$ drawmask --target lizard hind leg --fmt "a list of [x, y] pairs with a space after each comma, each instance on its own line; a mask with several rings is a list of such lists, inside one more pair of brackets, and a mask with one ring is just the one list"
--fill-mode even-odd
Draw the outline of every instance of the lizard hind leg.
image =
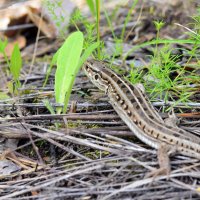
[[161, 170], [162, 168], [163, 173], [169, 177], [171, 170], [170, 159], [170, 155], [174, 154], [176, 151], [175, 147], [172, 146], [167, 144], [161, 144], [159, 148], [157, 153], [158, 155], [158, 161], [160, 168]]
[[165, 143], [162, 143], [158, 149], [157, 154], [159, 166], [159, 168], [154, 170], [149, 173], [148, 173], [146, 177], [153, 177], [153, 181], [157, 176], [162, 175], [167, 175], [167, 179], [169, 179], [170, 174], [171, 170], [170, 159], [170, 155], [174, 154], [176, 151], [175, 147], [172, 146]]

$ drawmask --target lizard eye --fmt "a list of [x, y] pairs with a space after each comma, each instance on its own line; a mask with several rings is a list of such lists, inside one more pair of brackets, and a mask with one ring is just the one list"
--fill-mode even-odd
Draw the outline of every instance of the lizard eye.
[[87, 71], [89, 67], [86, 65], [85, 64], [85, 68]]
[[96, 81], [99, 77], [99, 75], [97, 74], [95, 74], [94, 78]]

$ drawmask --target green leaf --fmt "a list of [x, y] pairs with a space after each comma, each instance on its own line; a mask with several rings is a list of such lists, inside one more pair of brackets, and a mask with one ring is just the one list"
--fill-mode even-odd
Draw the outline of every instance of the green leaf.
[[80, 68], [87, 59], [95, 49], [99, 46], [100, 42], [96, 42], [94, 43], [87, 48], [84, 52], [80, 59], [77, 69], [79, 70]]
[[48, 80], [50, 74], [53, 66], [56, 64], [59, 52], [59, 49], [54, 55], [52, 60], [51, 61], [50, 65], [46, 73], [45, 81], [44, 82], [43, 87], [45, 87]]
[[96, 14], [94, 2], [93, 0], [87, 0], [87, 3], [92, 14], [94, 17], [96, 15], [95, 12]]
[[44, 104], [51, 114], [55, 114], [55, 112], [52, 106], [49, 101], [50, 100], [44, 99], [43, 102]]
[[[64, 43], [58, 51], [59, 51], [57, 59], [57, 68], [55, 76], [55, 92], [56, 102], [58, 103], [65, 104], [65, 108], [64, 113], [66, 110], [66, 106], [68, 103], [72, 88], [76, 75], [78, 71], [77, 68], [82, 50], [83, 46], [83, 36], [82, 32], [78, 31], [73, 33], [66, 39]], [[62, 109], [57, 109], [57, 113], [60, 113]]]
[[10, 70], [14, 79], [18, 88], [20, 85], [19, 78], [20, 72], [22, 65], [22, 60], [20, 50], [18, 44], [15, 44], [14, 48], [12, 52], [10, 63]]

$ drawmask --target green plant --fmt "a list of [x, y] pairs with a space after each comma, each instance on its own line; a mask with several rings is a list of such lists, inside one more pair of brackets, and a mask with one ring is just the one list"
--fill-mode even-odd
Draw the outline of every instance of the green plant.
[[139, 83], [142, 79], [143, 75], [143, 71], [141, 70], [140, 72], [139, 68], [137, 68], [132, 64], [131, 66], [130, 77], [126, 79], [131, 80], [129, 81], [133, 84]]
[[[67, 33], [68, 25], [64, 25], [66, 24], [66, 18], [68, 17], [68, 13], [66, 13], [66, 10], [64, 10], [62, 5], [63, 1], [64, 0], [57, 0], [53, 1], [47, 0], [43, 0], [43, 3], [44, 5], [48, 10], [51, 17], [54, 22], [55, 25], [59, 31], [60, 35], [60, 37], [65, 38]], [[60, 11], [59, 13], [60, 14], [56, 13], [56, 10], [58, 7]]]
[[3, 56], [8, 66], [10, 66], [10, 63], [5, 51], [5, 49], [8, 43], [7, 39], [3, 40], [0, 39], [0, 52]]
[[[95, 26], [98, 31], [100, 30], [96, 26], [99, 22], [95, 24], [88, 22], [86, 18], [82, 16], [82, 15], [77, 8], [73, 14], [72, 14], [70, 19], [69, 24], [75, 26], [78, 31], [72, 34], [67, 38], [63, 44], [54, 55], [47, 73], [45, 81], [43, 85], [44, 86], [46, 85], [49, 75], [53, 66], [57, 64], [57, 68], [55, 76], [55, 94], [56, 102], [60, 104], [64, 104], [64, 108], [58, 108], [56, 113], [66, 112], [69, 99], [74, 81], [77, 74], [81, 66], [94, 50], [100, 46], [99, 37], [94, 37], [94, 32]], [[58, 28], [59, 28], [63, 21], [63, 15], [57, 15], [54, 11], [56, 7], [61, 7], [63, 3], [59, 0], [53, 2], [46, 0], [45, 3], [52, 16], [55, 21]], [[87, 3], [90, 8], [93, 15], [96, 15], [100, 10], [100, 1], [96, 0], [96, 4], [92, 1], [88, 0]], [[79, 30], [78, 26], [82, 23], [84, 25], [86, 32], [85, 36], [83, 41], [83, 34]], [[52, 107], [50, 110], [47, 104], [49, 111], [52, 112]], [[96, 23], [98, 20], [98, 16], [96, 16]], [[85, 52], [81, 55], [82, 50]], [[97, 40], [97, 42], [94, 41]]]
[[[55, 94], [56, 102], [61, 104], [65, 103], [64, 110], [65, 113], [66, 111], [66, 105], [68, 104], [69, 96], [70, 96], [75, 77], [79, 69], [77, 68], [82, 50], [83, 44], [83, 36], [82, 32], [75, 32], [68, 37], [64, 43], [60, 48], [58, 51], [57, 58], [57, 69], [55, 75]], [[59, 113], [61, 112], [61, 108], [58, 108], [57, 111]]]
[[[62, 7], [62, 4], [63, 0], [49, 1], [51, 0], [43, 0], [44, 5], [46, 6], [54, 22], [54, 23], [60, 31], [62, 38], [66, 39], [66, 35], [67, 31], [66, 31], [70, 25], [72, 25], [77, 29], [75, 30], [80, 31], [79, 26], [79, 25], [83, 25], [85, 28], [85, 32], [84, 43], [83, 48], [85, 49], [95, 42], [99, 43], [98, 47], [97, 48], [97, 56], [99, 59], [102, 58], [101, 51], [102, 53], [101, 48], [104, 48], [103, 44], [101, 44], [100, 35], [100, 0], [88, 0], [86, 1], [91, 12], [95, 19], [95, 23], [88, 22], [86, 18], [82, 16], [82, 15], [79, 9], [76, 9], [71, 15], [69, 23], [63, 28], [63, 23], [65, 22], [66, 16], [65, 18], [66, 12]], [[59, 14], [54, 11], [58, 8], [60, 8], [61, 12]], [[93, 33], [96, 28], [96, 34]], [[48, 76], [46, 79], [47, 80]]]
[[92, 14], [94, 17], [96, 13], [94, 0], [86, 0], [87, 3], [91, 13], [92, 13]]
[[128, 12], [127, 16], [126, 16], [123, 28], [121, 34], [121, 40], [124, 40], [124, 38], [126, 27], [131, 18], [132, 11], [134, 10], [136, 5], [137, 5], [138, 1], [139, 0], [134, 0], [132, 5], [129, 11]]
[[163, 96], [163, 92], [165, 94], [164, 99], [166, 101], [169, 97], [169, 91], [172, 90], [177, 83], [179, 79], [173, 80], [171, 79], [171, 75], [174, 71], [174, 74], [177, 70], [181, 71], [181, 66], [177, 64], [176, 63], [178, 59], [178, 56], [173, 56], [171, 52], [172, 52], [172, 49], [168, 46], [170, 45], [166, 45], [161, 48], [160, 48], [158, 53], [157, 48], [156, 49], [156, 55], [152, 56], [150, 64], [148, 68], [149, 70], [147, 76], [147, 84], [150, 89], [149, 93], [150, 92], [153, 96], [153, 97], [158, 95], [159, 93], [162, 100]]
[[137, 45], [129, 51], [125, 57], [126, 58], [130, 53], [139, 48], [151, 45], [156, 45], [153, 48], [153, 56], [150, 56], [150, 61], [147, 66], [148, 71], [145, 73], [138, 73], [138, 69], [132, 68], [131, 73], [129, 80], [134, 83], [138, 82], [142, 82], [145, 86], [146, 90], [151, 96], [152, 100], [156, 100], [157, 98], [162, 99], [166, 101], [172, 100], [174, 103], [169, 109], [175, 105], [180, 102], [186, 102], [190, 101], [190, 97], [194, 94], [196, 88], [191, 88], [191, 84], [200, 83], [199, 76], [195, 72], [198, 67], [193, 69], [192, 71], [188, 71], [185, 67], [179, 64], [181, 54], [178, 55], [174, 54], [174, 48], [170, 45], [175, 44], [192, 44], [192, 49], [190, 50], [182, 48], [176, 49], [186, 53], [190, 56], [187, 61], [187, 65], [191, 59], [196, 60], [197, 63], [199, 63], [198, 56], [198, 52], [200, 41], [199, 33], [189, 30], [188, 38], [183, 40], [178, 39], [168, 40], [160, 38], [160, 30], [164, 24], [162, 21], [159, 21], [154, 22], [157, 32], [156, 39], [149, 42], [144, 43], [140, 45]]
[[[118, 55], [122, 56], [123, 52], [123, 43], [126, 39], [125, 34], [126, 27], [131, 18], [131, 15], [136, 6], [138, 2], [138, 0], [134, 0], [130, 9], [129, 10], [124, 22], [124, 23], [121, 33], [119, 37], [117, 37], [114, 31], [114, 29], [110, 18], [105, 8], [103, 8], [105, 17], [106, 17], [107, 23], [111, 31], [114, 41], [115, 49], [114, 47], [115, 51], [113, 53], [112, 59], [113, 58], [114, 60], [115, 56], [120, 56]], [[116, 20], [111, 20], [114, 21]], [[111, 17], [113, 17], [112, 15]]]
[[[92, 14], [95, 18], [96, 22], [96, 26], [97, 38], [97, 42], [100, 43], [100, 0], [88, 0], [86, 1], [88, 5], [88, 7], [89, 7]], [[97, 56], [100, 60], [101, 57], [100, 44], [97, 49]]]
[[136, 45], [128, 51], [125, 55], [123, 59], [125, 61], [130, 54], [139, 49], [150, 46], [154, 45], [158, 45], [158, 44], [162, 45], [167, 44], [194, 44], [192, 45], [200, 44], [200, 41], [197, 41], [191, 38], [187, 38], [189, 39], [154, 39], [150, 41], [142, 43], [143, 44]]
[[16, 45], [14, 46], [10, 60], [10, 70], [14, 80], [16, 90], [17, 89], [22, 86], [21, 85], [21, 84], [19, 80], [20, 71], [22, 67], [22, 60], [20, 50], [18, 44], [14, 44]]
[[[97, 42], [100, 43], [100, 0], [96, 0], [96, 22], [97, 36]], [[100, 52], [100, 46], [98, 46], [97, 50], [98, 54], [98, 58], [100, 59], [100, 55], [101, 57]]]
[[[153, 21], [154, 24], [157, 32], [156, 35], [156, 41], [159, 42], [159, 41], [160, 37], [159, 39], [160, 35], [160, 30], [164, 25], [165, 23], [162, 21]], [[154, 53], [155, 51], [154, 56], [157, 56], [158, 51], [157, 53], [158, 49], [158, 45], [156, 42], [156, 47]]]
[[95, 43], [89, 46], [84, 52], [81, 57], [81, 53], [83, 49], [83, 41], [84, 41], [82, 32], [79, 31], [72, 33], [65, 41], [61, 47], [60, 47], [56, 53], [53, 58], [53, 62], [51, 63], [57, 63], [57, 68], [55, 76], [55, 94], [56, 102], [61, 104], [65, 104], [63, 109], [59, 108], [57, 109], [57, 113], [66, 112], [68, 103], [75, 78], [80, 68], [85, 61], [92, 52], [92, 51], [98, 47], [99, 43]]
[[77, 30], [79, 30], [78, 25], [82, 23], [85, 29], [84, 40], [83, 48], [86, 49], [97, 40], [95, 35], [95, 28], [96, 24], [94, 23], [88, 22], [88, 20], [83, 16], [82, 15], [79, 9], [76, 9], [72, 15], [71, 14], [70, 23], [71, 24], [75, 26]]
[[19, 80], [20, 72], [20, 71], [22, 67], [22, 60], [20, 50], [18, 44], [15, 44], [11, 55], [10, 60], [9, 59], [7, 55], [5, 50], [8, 43], [7, 40], [4, 40], [4, 41], [0, 39], [0, 52], [3, 56], [8, 66], [13, 77], [13, 92], [17, 92], [18, 88], [21, 87], [21, 84]]

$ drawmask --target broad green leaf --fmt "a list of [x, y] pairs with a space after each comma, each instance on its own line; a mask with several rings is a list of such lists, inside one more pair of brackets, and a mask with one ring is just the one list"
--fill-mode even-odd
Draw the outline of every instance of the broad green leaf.
[[[76, 68], [76, 70], [75, 74], [77, 74], [80, 69], [80, 68], [87, 59], [91, 54], [94, 50], [95, 49], [99, 46], [99, 42], [95, 42], [95, 43], [91, 45], [85, 50], [83, 54], [79, 60], [79, 62]], [[67, 93], [66, 96], [66, 102], [68, 102], [70, 95], [70, 93]], [[71, 84], [69, 86], [69, 91], [71, 91], [73, 86], [73, 82], [71, 82]], [[67, 104], [65, 104], [64, 109], [65, 112], [67, 108]]]
[[[71, 93], [72, 86], [74, 82], [76, 75], [77, 71], [78, 72], [77, 68], [82, 50], [83, 44], [83, 36], [82, 32], [78, 31], [73, 33], [66, 39], [64, 43], [58, 51], [59, 51], [57, 59], [57, 68], [55, 76], [55, 92], [56, 102], [59, 103], [67, 105], [68, 103], [69, 97]], [[57, 109], [57, 113], [61, 113], [61, 109]]]
[[[80, 69], [80, 68], [90, 55], [94, 49], [95, 49], [99, 46], [99, 42], [95, 42], [95, 43], [88, 47], [83, 54], [80, 59], [78, 65], [77, 65], [75, 74], [77, 74]], [[70, 93], [69, 92], [66, 94], [66, 98], [65, 101], [68, 102], [70, 95]], [[72, 81], [69, 85], [69, 90], [70, 92], [71, 91], [73, 86], [73, 82]], [[65, 102], [64, 111], [65, 113], [67, 109], [67, 105]]]
[[15, 80], [19, 79], [19, 76], [22, 65], [22, 61], [20, 51], [18, 44], [15, 44], [11, 57], [10, 70]]
[[16, 82], [18, 88], [20, 85], [19, 78], [20, 72], [22, 65], [22, 60], [20, 50], [18, 44], [15, 44], [14, 48], [12, 52], [10, 63], [10, 70], [14, 79], [15, 83]]

